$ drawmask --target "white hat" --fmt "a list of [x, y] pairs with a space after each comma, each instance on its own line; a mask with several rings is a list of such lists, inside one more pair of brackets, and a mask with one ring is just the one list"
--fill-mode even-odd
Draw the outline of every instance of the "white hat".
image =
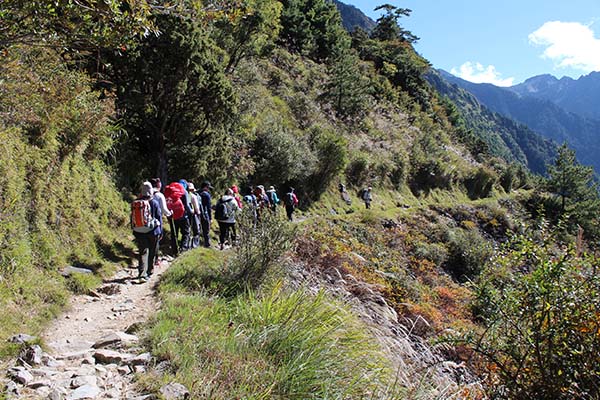
[[143, 182], [141, 190], [141, 196], [144, 197], [152, 197], [153, 195], [153, 188], [151, 183], [147, 181], [145, 182]]

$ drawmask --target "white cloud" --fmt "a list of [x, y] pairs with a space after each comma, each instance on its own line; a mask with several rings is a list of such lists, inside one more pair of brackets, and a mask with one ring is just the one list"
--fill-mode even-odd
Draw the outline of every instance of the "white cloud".
[[586, 72], [588, 72], [600, 70], [600, 40], [594, 36], [594, 32], [589, 25], [573, 22], [550, 21], [545, 23], [528, 37], [531, 44], [547, 47], [543, 53], [542, 57], [552, 60], [557, 68], [574, 68]]
[[512, 86], [514, 82], [514, 78], [513, 77], [502, 79], [500, 74], [493, 65], [489, 65], [486, 67], [479, 63], [468, 62], [466, 62], [458, 68], [452, 68], [450, 73], [465, 80], [475, 83], [490, 83], [499, 86]]

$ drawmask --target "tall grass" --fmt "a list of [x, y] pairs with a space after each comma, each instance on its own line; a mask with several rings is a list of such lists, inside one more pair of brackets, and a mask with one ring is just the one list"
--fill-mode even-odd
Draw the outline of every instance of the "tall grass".
[[321, 292], [315, 295], [303, 290], [290, 292], [278, 285], [262, 294], [249, 292], [230, 300], [200, 295], [169, 295], [150, 332], [152, 351], [161, 359], [170, 360], [176, 372], [161, 378], [163, 382], [176, 379], [189, 388], [194, 398], [229, 399], [233, 398], [256, 399], [284, 398], [295, 399], [341, 399], [378, 398], [382, 396], [388, 374], [387, 363], [366, 334], [367, 330], [347, 309]]
[[[130, 259], [128, 250], [132, 247], [126, 233], [127, 206], [115, 187], [104, 159], [112, 144], [111, 101], [98, 99], [98, 94], [90, 89], [91, 83], [85, 75], [69, 69], [55, 53], [44, 48], [12, 47], [6, 53], [0, 68], [0, 155], [0, 357], [12, 351], [4, 339], [18, 332], [39, 333], [42, 323], [57, 313], [68, 297], [67, 283], [74, 291], [85, 291], [99, 282], [99, 276], [107, 275], [115, 262], [127, 263]], [[56, 272], [67, 265], [87, 266], [99, 275], [94, 278], [76, 277], [67, 282]]]

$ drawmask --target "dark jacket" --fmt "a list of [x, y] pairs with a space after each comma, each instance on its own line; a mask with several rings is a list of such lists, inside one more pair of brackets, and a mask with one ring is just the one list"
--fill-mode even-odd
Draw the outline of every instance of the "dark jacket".
[[202, 218], [210, 221], [212, 218], [212, 211], [211, 196], [209, 192], [205, 190], [203, 190], [200, 194], [201, 203], [203, 208]]

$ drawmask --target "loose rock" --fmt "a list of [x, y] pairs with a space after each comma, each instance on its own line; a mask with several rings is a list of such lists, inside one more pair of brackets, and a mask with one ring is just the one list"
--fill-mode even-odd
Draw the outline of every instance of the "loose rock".
[[18, 397], [19, 395], [19, 389], [16, 383], [12, 381], [8, 381], [5, 387], [5, 392], [10, 398], [10, 396], [14, 396]]
[[189, 399], [190, 394], [186, 387], [178, 383], [174, 382], [164, 386], [160, 388], [160, 392], [165, 400], [182, 400]]
[[102, 348], [113, 345], [121, 346], [122, 345], [129, 345], [138, 342], [139, 338], [136, 336], [121, 332], [114, 332], [104, 337], [95, 343], [92, 347], [96, 349]]
[[23, 385], [29, 384], [34, 378], [32, 374], [28, 370], [23, 367], [11, 367], [8, 371], [8, 376], [14, 381]]
[[44, 354], [41, 347], [38, 345], [34, 345], [26, 347], [22, 350], [20, 354], [20, 358], [27, 363], [31, 365], [39, 365], [43, 363], [43, 356]]
[[124, 353], [120, 353], [116, 351], [104, 349], [100, 349], [94, 353], [94, 357], [97, 362], [104, 364], [121, 364], [133, 356], [130, 354]]
[[132, 358], [127, 362], [131, 365], [146, 365], [151, 361], [152, 357], [153, 356], [149, 353], [144, 353]]
[[66, 399], [69, 400], [74, 400], [93, 399], [97, 397], [100, 393], [100, 389], [96, 386], [92, 385], [85, 385], [78, 388], [74, 391], [69, 394]]
[[111, 309], [114, 312], [121, 312], [130, 311], [134, 309], [135, 307], [133, 300], [129, 299], [117, 305]]
[[65, 276], [63, 277], [68, 277], [75, 273], [86, 274], [91, 274], [94, 272], [93, 271], [89, 269], [76, 267], [72, 266], [67, 266], [61, 271], [61, 275]]
[[15, 335], [8, 339], [9, 342], [17, 344], [29, 344], [34, 342], [38, 340], [39, 339], [35, 336], [28, 335], [28, 334], [21, 333], [16, 335]]
[[71, 388], [78, 388], [86, 385], [93, 386], [97, 386], [97, 380], [96, 376], [87, 375], [85, 376], [79, 376], [75, 378], [71, 381]]

